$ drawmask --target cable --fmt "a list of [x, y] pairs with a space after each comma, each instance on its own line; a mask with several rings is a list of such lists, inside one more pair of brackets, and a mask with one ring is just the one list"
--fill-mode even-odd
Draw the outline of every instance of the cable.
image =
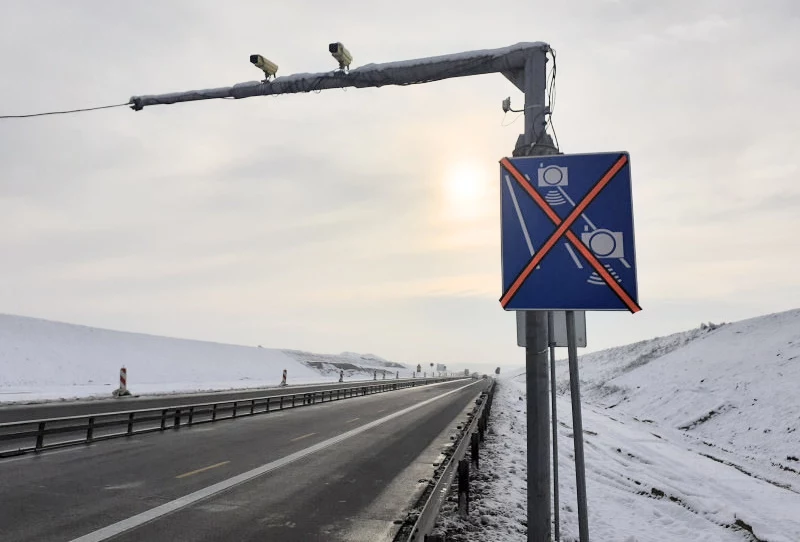
[[548, 118], [548, 122], [553, 135], [554, 146], [558, 149], [560, 147], [553, 121], [553, 115], [555, 106], [556, 92], [556, 79], [557, 73], [556, 52], [553, 48], [548, 48], [553, 60], [553, 65], [551, 71], [551, 77], [548, 92], [548, 107], [549, 111]]
[[513, 124], [523, 116], [523, 113], [521, 113], [514, 118], [511, 122], [507, 123], [505, 123], [505, 119], [508, 113], [504, 113], [503, 120], [502, 118], [500, 126], [503, 127], [511, 126]]
[[27, 118], [52, 115], [67, 114], [92, 111], [119, 107], [131, 105], [130, 101], [125, 103], [78, 109], [46, 112], [29, 114], [17, 115], [0, 115], [0, 119]]

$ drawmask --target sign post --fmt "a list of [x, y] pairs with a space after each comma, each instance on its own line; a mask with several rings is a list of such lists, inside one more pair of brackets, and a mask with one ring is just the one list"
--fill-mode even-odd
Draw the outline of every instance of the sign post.
[[588, 542], [589, 538], [588, 529], [588, 517], [585, 472], [582, 420], [577, 349], [575, 339], [575, 320], [573, 311], [567, 311], [567, 329], [569, 345], [568, 350], [573, 426], [575, 463], [576, 469], [576, 483], [579, 525], [579, 535], [581, 542]]
[[[556, 341], [555, 323], [551, 324], [551, 334], [542, 331], [538, 321], [554, 318], [553, 311], [564, 311], [570, 368], [580, 540], [588, 542], [588, 525], [581, 411], [577, 359], [576, 310], [627, 310], [634, 313], [639, 311], [635, 259], [629, 155], [624, 152], [594, 154], [514, 157], [501, 159], [503, 295], [499, 301], [505, 310], [525, 311], [524, 317], [527, 375], [528, 415], [529, 507], [537, 505], [531, 502], [531, 491], [541, 494], [544, 478], [541, 471], [542, 453], [548, 459], [551, 451], [542, 452], [542, 434], [541, 418], [549, 415], [547, 387], [547, 348]], [[540, 532], [541, 513], [532, 515], [529, 508], [529, 540], [549, 540], [550, 534], [530, 538], [532, 528]], [[549, 467], [546, 479], [546, 494], [549, 521]], [[553, 455], [557, 454], [556, 434], [553, 430]], [[554, 370], [551, 366], [549, 385], [554, 387]]]

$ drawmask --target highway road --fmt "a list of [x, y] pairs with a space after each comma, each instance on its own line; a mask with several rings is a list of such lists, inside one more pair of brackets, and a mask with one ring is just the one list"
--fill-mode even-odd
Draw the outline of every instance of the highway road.
[[[78, 401], [70, 401], [23, 405], [0, 405], [0, 423], [49, 418], [95, 414], [128, 410], [155, 408], [181, 404], [218, 402], [281, 395], [289, 393], [300, 393], [340, 388], [357, 387], [372, 383], [383, 383], [409, 381], [413, 379], [392, 379], [388, 379], [348, 381], [343, 383], [318, 384], [203, 393], [113, 398]], [[436, 381], [431, 378], [417, 378], [416, 381]]]
[[433, 463], [450, 440], [449, 436], [488, 381], [464, 379], [179, 430], [138, 436], [0, 460], [0, 541], [14, 542], [187, 541], [255, 541], [350, 542], [391, 540], [415, 497], [433, 471]]

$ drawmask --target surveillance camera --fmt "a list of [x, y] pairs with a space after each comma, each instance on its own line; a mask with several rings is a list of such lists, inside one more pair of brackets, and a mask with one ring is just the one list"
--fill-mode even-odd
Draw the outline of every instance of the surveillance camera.
[[272, 62], [264, 57], [260, 55], [254, 54], [256, 55], [250, 55], [250, 62], [260, 69], [264, 72], [267, 78], [275, 76], [278, 69], [278, 65]]
[[351, 54], [345, 47], [342, 43], [338, 42], [329, 44], [329, 51], [332, 55], [339, 63], [340, 69], [350, 68], [349, 67], [352, 62], [353, 58]]

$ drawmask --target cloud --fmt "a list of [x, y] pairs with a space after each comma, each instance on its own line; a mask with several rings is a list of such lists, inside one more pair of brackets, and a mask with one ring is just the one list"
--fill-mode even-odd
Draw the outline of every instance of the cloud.
[[[389, 357], [459, 360], [514, 359], [513, 318], [499, 309], [499, 188], [496, 162], [512, 149], [522, 122], [505, 127], [500, 101], [507, 96], [519, 107], [523, 97], [501, 76], [483, 76], [401, 88], [366, 89], [152, 107], [136, 113], [123, 108], [87, 114], [0, 123], [0, 248], [4, 256], [2, 301], [6, 311], [164, 334], [330, 351], [367, 349]], [[124, 102], [130, 95], [224, 85], [260, 77], [246, 57], [256, 51], [278, 62], [281, 74], [333, 69], [326, 42], [342, 39], [360, 64], [544, 39], [558, 50], [557, 103], [552, 117], [565, 152], [631, 151], [644, 323], [613, 327], [618, 315], [597, 317], [609, 345], [707, 318], [697, 316], [769, 311], [796, 298], [794, 235], [800, 228], [794, 136], [800, 113], [792, 104], [800, 84], [794, 65], [800, 7], [790, 0], [757, 4], [740, 0], [583, 2], [550, 5], [544, 20], [540, 6], [518, 0], [503, 9], [475, 0], [428, 3], [415, 0], [392, 6], [346, 2], [336, 10], [318, 0], [269, 5], [253, 1], [224, 7], [207, 0], [140, 6], [121, 17], [118, 4], [98, 0], [78, 4], [54, 1], [6, 3], [0, 21], [0, 47], [3, 51], [2, 110], [10, 113]], [[453, 171], [471, 167], [480, 179], [474, 200], [459, 200], [446, 190]]]

